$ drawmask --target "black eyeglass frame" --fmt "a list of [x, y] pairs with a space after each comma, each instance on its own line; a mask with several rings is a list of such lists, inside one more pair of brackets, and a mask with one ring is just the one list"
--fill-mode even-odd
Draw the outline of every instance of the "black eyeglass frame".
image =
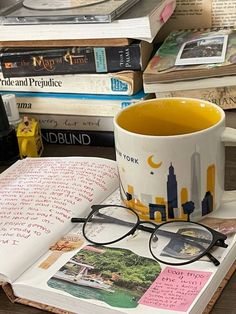
[[[180, 220], [169, 221], [159, 224], [149, 221], [140, 220], [138, 214], [131, 208], [125, 207], [127, 206], [109, 204], [111, 205], [92, 205], [91, 208], [92, 210], [86, 218], [72, 218], [71, 222], [79, 223], [83, 223], [82, 231], [85, 239], [89, 242], [96, 245], [107, 245], [112, 244], [118, 242], [122, 240], [128, 236], [134, 234], [136, 230], [140, 230], [145, 231], [151, 233], [149, 240], [149, 250], [155, 260], [164, 264], [176, 266], [180, 266], [192, 263], [200, 259], [204, 256], [207, 256], [214, 265], [217, 266], [221, 263], [209, 252], [215, 246], [226, 248], [229, 246], [225, 242], [227, 236], [211, 228], [200, 223]], [[188, 223], [190, 224], [197, 225], [209, 231], [212, 235], [212, 239], [207, 249], [201, 246], [203, 250], [197, 257], [192, 259], [188, 261], [177, 263], [166, 262], [156, 257], [152, 251], [151, 244], [156, 231], [161, 227], [168, 224], [174, 223], [176, 222]], [[86, 224], [90, 222], [90, 218], [94, 215], [95, 212], [102, 208], [106, 208], [109, 207], [114, 207], [123, 208], [132, 212], [136, 216], [137, 220], [135, 224], [123, 221], [116, 218], [112, 217], [113, 220], [117, 220], [118, 223], [130, 225], [131, 224], [133, 225], [129, 231], [124, 235], [115, 240], [106, 242], [97, 242], [92, 240], [87, 237], [85, 232]], [[177, 235], [183, 238], [185, 242], [191, 242], [195, 237], [184, 235], [179, 234]], [[143, 224], [151, 224], [154, 228], [143, 226]], [[201, 243], [203, 240], [201, 238]]]

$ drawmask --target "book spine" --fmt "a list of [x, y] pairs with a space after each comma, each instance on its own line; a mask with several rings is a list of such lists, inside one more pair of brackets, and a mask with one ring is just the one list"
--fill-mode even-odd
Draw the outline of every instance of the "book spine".
[[204, 88], [199, 88], [188, 90], [177, 91], [163, 92], [155, 92], [156, 98], [178, 97], [181, 97], [198, 98], [212, 102], [216, 104], [225, 110], [230, 109], [235, 109], [236, 107], [236, 87], [234, 86], [228, 86], [226, 87]]
[[94, 97], [89, 95], [81, 95], [81, 97], [66, 97], [66, 95], [59, 97], [60, 94], [52, 97], [42, 93], [38, 94], [30, 93], [15, 93], [17, 106], [20, 113], [23, 114], [34, 114], [57, 115], [61, 115], [94, 116], [98, 116], [113, 117], [119, 110], [124, 108], [136, 102], [147, 99], [153, 98], [153, 94], [144, 94], [142, 93], [127, 97], [125, 96], [117, 96], [113, 95], [109, 96], [104, 96], [94, 95]]
[[75, 145], [92, 146], [114, 147], [114, 132], [93, 131], [89, 131], [83, 130], [85, 131], [73, 130], [62, 130], [64, 129], [59, 130], [41, 129], [42, 137], [44, 143], [53, 144]]
[[51, 104], [41, 103], [33, 98], [32, 101], [29, 99], [25, 101], [23, 100], [19, 101], [17, 98], [17, 103], [18, 109], [21, 114], [42, 114], [73, 115], [79, 115], [84, 116], [82, 115], [97, 116], [106, 116], [113, 117], [119, 110], [124, 108], [137, 101], [118, 101], [110, 103], [106, 101], [102, 102], [97, 102], [81, 101], [80, 103], [69, 105], [65, 104], [65, 106], [58, 104]]
[[104, 74], [70, 74], [66, 75], [44, 76], [13, 78], [4, 78], [0, 72], [0, 91], [25, 92], [68, 93], [96, 94], [119, 95], [133, 95], [142, 89], [142, 71], [122, 71], [124, 72], [119, 72]]
[[225, 123], [226, 127], [228, 127], [235, 128], [236, 126], [236, 110], [225, 110]]
[[13, 51], [7, 50], [1, 54], [1, 63], [3, 75], [5, 77], [12, 77], [33, 76], [66, 74], [83, 73], [100, 73], [115, 72], [125, 70], [142, 70], [141, 47], [140, 42], [128, 45], [119, 47], [74, 47], [34, 50], [23, 51], [17, 50]]
[[[26, 114], [31, 118], [36, 119], [39, 123], [42, 129], [55, 130], [70, 130], [93, 131], [114, 131], [113, 122], [113, 117], [97, 116], [92, 116], [70, 115], [36, 114]], [[21, 114], [22, 118], [25, 114]]]
[[196, 86], [198, 90], [199, 89], [206, 89], [229, 87], [234, 87], [235, 85], [235, 76], [231, 75], [222, 75], [224, 76], [214, 77], [210, 77], [208, 78], [187, 80], [164, 83], [144, 83], [143, 85], [145, 93], [155, 93], [159, 94], [165, 92], [169, 93], [174, 91], [175, 92], [177, 91], [181, 93], [185, 93], [185, 91], [196, 90]]

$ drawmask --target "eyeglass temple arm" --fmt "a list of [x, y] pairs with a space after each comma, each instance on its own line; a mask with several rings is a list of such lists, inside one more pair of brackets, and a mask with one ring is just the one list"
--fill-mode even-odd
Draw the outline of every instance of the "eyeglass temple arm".
[[[125, 225], [131, 227], [133, 226], [133, 224], [113, 217], [110, 217], [106, 215], [99, 213], [96, 215], [100, 217], [101, 218], [94, 218], [93, 217], [92, 222], [100, 223], [99, 222], [106, 223], [110, 223], [112, 222], [121, 225]], [[71, 222], [74, 223], [83, 223], [87, 221], [87, 218], [80, 218], [74, 217], [76, 218], [71, 218]], [[151, 232], [153, 232], [153, 229], [149, 228], [151, 229]], [[88, 221], [89, 223], [89, 220]]]
[[212, 233], [217, 240], [216, 240], [214, 245], [217, 246], [227, 248], [228, 246], [225, 242], [226, 238], [227, 240], [227, 235], [224, 234], [217, 231], [213, 229], [212, 232]]
[[84, 223], [86, 220], [86, 218], [81, 218], [73, 217], [72, 219], [71, 217], [71, 222], [74, 223]]
[[212, 261], [215, 266], [221, 265], [220, 264], [219, 260], [214, 257], [211, 253], [207, 252], [206, 255], [206, 256], [210, 259], [211, 263]]
[[[107, 215], [99, 213], [96, 215], [102, 218], [93, 218], [93, 222], [96, 222], [109, 223], [113, 222], [117, 224], [126, 226], [133, 227], [134, 225], [134, 224], [117, 218], [111, 217]], [[73, 217], [75, 218], [71, 218], [71, 222], [74, 223], [83, 223], [87, 221], [87, 218], [81, 218]], [[147, 227], [142, 225], [138, 225], [137, 228], [137, 229], [145, 231], [151, 233], [153, 232], [153, 228]]]

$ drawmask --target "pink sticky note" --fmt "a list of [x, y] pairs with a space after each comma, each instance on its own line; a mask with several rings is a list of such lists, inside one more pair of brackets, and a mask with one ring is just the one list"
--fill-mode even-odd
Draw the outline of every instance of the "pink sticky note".
[[160, 15], [160, 20], [164, 23], [169, 19], [173, 12], [175, 8], [175, 4], [176, 3], [172, 2], [168, 4], [167, 4], [164, 8]]
[[141, 298], [138, 303], [148, 306], [175, 311], [187, 311], [201, 290], [209, 279], [212, 274], [211, 272], [198, 271], [186, 270], [178, 268], [170, 267], [166, 267], [160, 274], [150, 287]]

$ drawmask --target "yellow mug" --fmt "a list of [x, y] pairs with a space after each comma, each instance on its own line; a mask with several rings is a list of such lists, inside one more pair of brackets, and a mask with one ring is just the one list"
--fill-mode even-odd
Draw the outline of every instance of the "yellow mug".
[[225, 128], [225, 113], [219, 106], [204, 100], [188, 98], [176, 98], [172, 97], [147, 100], [133, 104], [119, 112], [114, 119], [114, 124], [116, 156], [120, 179], [121, 195], [126, 205], [134, 209], [142, 219], [160, 222], [179, 219], [197, 221], [209, 213], [219, 208], [225, 195], [224, 186], [225, 151], [224, 146], [226, 142], [236, 142], [236, 129]]

